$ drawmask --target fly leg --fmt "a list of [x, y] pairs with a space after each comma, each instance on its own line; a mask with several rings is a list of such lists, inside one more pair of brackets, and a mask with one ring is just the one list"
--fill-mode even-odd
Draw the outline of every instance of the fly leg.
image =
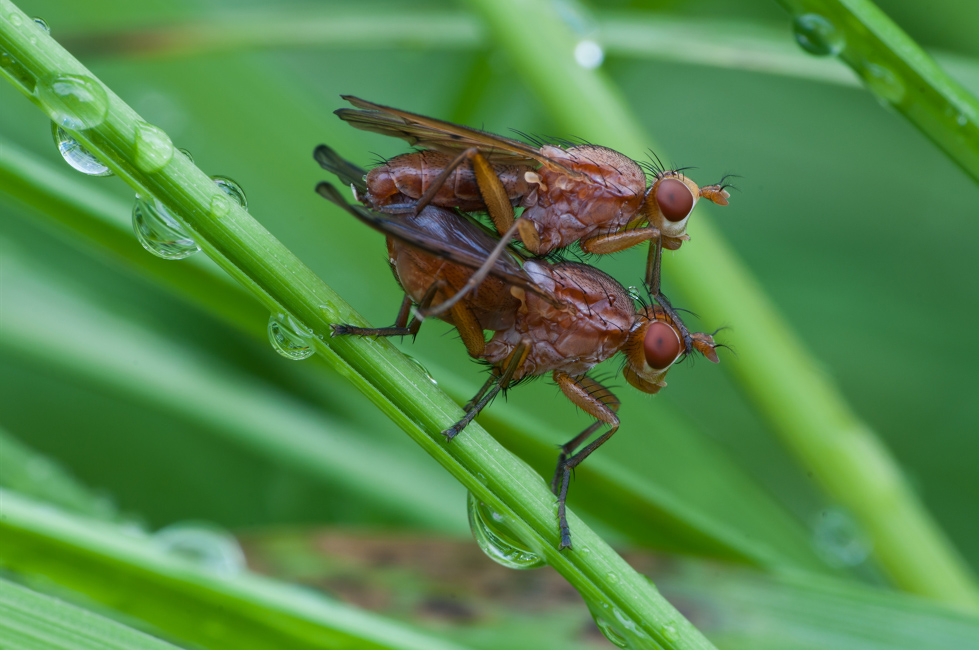
[[[572, 547], [570, 531], [566, 515], [566, 500], [571, 474], [574, 468], [611, 437], [619, 428], [619, 419], [616, 413], [620, 404], [619, 400], [601, 384], [585, 376], [573, 377], [561, 371], [555, 371], [553, 378], [565, 395], [574, 403], [598, 420], [562, 447], [551, 490], [557, 495], [559, 528], [561, 537], [559, 550]], [[575, 454], [575, 449], [592, 435], [603, 424], [608, 424], [610, 429]]]
[[522, 367], [530, 350], [529, 341], [522, 341], [515, 348], [505, 363], [502, 373], [495, 372], [486, 382], [474, 398], [466, 405], [465, 416], [455, 424], [442, 432], [449, 441], [469, 424], [490, 401], [503, 389], [507, 387], [516, 371]]
[[588, 253], [605, 254], [621, 251], [646, 241], [650, 242], [649, 252], [647, 262], [646, 283], [653, 298], [663, 309], [680, 332], [686, 352], [690, 352], [692, 348], [692, 337], [667, 298], [660, 292], [661, 284], [661, 271], [662, 239], [660, 230], [651, 226], [627, 228], [620, 231], [601, 235], [580, 241], [583, 250]]
[[658, 238], [651, 243], [648, 256], [646, 282], [651, 295], [663, 309], [672, 322], [680, 332], [684, 345], [685, 352], [692, 352], [693, 338], [666, 296], [661, 293], [661, 268], [662, 240]]
[[481, 283], [491, 271], [497, 259], [501, 256], [512, 239], [519, 232], [525, 245], [532, 251], [539, 247], [539, 239], [533, 224], [523, 219], [514, 219], [514, 211], [508, 192], [493, 168], [474, 147], [461, 152], [432, 183], [415, 205], [415, 210], [419, 211], [431, 201], [452, 172], [465, 161], [469, 161], [473, 168], [480, 191], [488, 213], [500, 235], [500, 240], [481, 265], [458, 292], [437, 306], [423, 310], [417, 310], [422, 319], [443, 314]]
[[[422, 321], [416, 318], [409, 319], [412, 305], [411, 299], [405, 295], [393, 326], [380, 328], [369, 328], [343, 324], [331, 324], [332, 336], [354, 335], [359, 336], [381, 336], [385, 337], [409, 335], [413, 337], [417, 335]], [[441, 287], [441, 282], [435, 282], [428, 289], [422, 300], [422, 304], [430, 304]]]

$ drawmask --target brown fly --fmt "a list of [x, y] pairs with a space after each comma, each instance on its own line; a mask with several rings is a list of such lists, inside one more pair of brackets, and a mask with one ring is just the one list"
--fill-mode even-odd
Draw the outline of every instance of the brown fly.
[[[487, 211], [502, 239], [517, 238], [532, 253], [541, 255], [578, 243], [585, 253], [604, 254], [617, 252], [645, 242], [650, 242], [645, 280], [651, 294], [680, 329], [687, 352], [692, 340], [677, 314], [661, 291], [660, 264], [663, 247], [675, 251], [690, 237], [686, 234], [688, 218], [700, 197], [725, 206], [730, 195], [723, 184], [699, 187], [679, 170], [666, 169], [660, 162], [648, 167], [654, 176], [649, 184], [643, 166], [613, 149], [590, 144], [567, 146], [539, 143], [536, 147], [520, 141], [362, 100], [346, 94], [343, 98], [356, 107], [336, 110], [338, 116], [357, 128], [400, 138], [423, 150], [398, 156], [371, 170], [366, 179], [367, 193], [362, 199], [377, 210], [390, 213], [419, 211], [429, 204], [467, 211]], [[465, 294], [457, 294], [455, 300], [421, 311], [422, 315], [435, 315], [447, 309]], [[526, 208], [519, 219], [514, 220], [513, 206]]]
[[[425, 309], [443, 304], [463, 289], [472, 289], [438, 317], [456, 327], [470, 355], [490, 365], [492, 375], [464, 408], [465, 416], [442, 433], [451, 441], [500, 391], [525, 378], [550, 374], [565, 396], [597, 421], [560, 447], [559, 459], [551, 487], [557, 497], [561, 549], [572, 545], [564, 506], [572, 470], [613, 435], [619, 426], [617, 397], [587, 374], [595, 365], [621, 352], [625, 358], [623, 373], [627, 381], [642, 392], [658, 393], [669, 368], [686, 355], [679, 329], [665, 310], [657, 305], [636, 305], [628, 291], [610, 276], [584, 263], [538, 259], [522, 260], [482, 227], [454, 210], [428, 205], [416, 214], [388, 215], [346, 202], [331, 184], [321, 183], [316, 191], [386, 236], [390, 264], [405, 294], [395, 325], [387, 328], [364, 328], [342, 324], [334, 326], [334, 335], [414, 335], [421, 322], [409, 315], [412, 302]], [[716, 363], [715, 341], [708, 334], [692, 334], [692, 347]], [[471, 288], [471, 279], [489, 258], [493, 260], [486, 277]], [[605, 424], [609, 430], [585, 444]], [[322, 162], [323, 151], [318, 149], [315, 157]], [[487, 342], [483, 330], [493, 332]]]

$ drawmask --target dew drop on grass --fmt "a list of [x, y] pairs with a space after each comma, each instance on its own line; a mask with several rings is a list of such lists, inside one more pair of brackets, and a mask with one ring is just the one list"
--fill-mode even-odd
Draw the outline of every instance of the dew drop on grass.
[[144, 198], [137, 196], [133, 211], [133, 225], [136, 236], [145, 249], [156, 256], [169, 260], [183, 259], [200, 251], [199, 245], [186, 233], [184, 226], [154, 197]]
[[425, 366], [415, 358], [408, 354], [404, 354], [405, 358], [407, 359], [421, 371], [428, 379], [433, 385], [437, 386], [439, 384], [437, 382]]
[[81, 75], [51, 73], [40, 79], [35, 87], [35, 93], [42, 107], [54, 122], [70, 130], [79, 131], [95, 127], [102, 123], [108, 112], [109, 103], [106, 91], [102, 85], [92, 78]]
[[869, 61], [863, 61], [857, 69], [858, 74], [862, 77], [867, 86], [877, 97], [880, 102], [885, 105], [893, 105], [900, 104], [905, 96], [905, 86], [893, 71], [886, 67]]
[[477, 543], [487, 556], [503, 566], [514, 569], [530, 569], [542, 566], [546, 563], [543, 558], [525, 545], [510, 531], [503, 516], [495, 512], [469, 492], [467, 499], [467, 508], [470, 528]]
[[813, 519], [813, 546], [820, 558], [833, 568], [853, 567], [863, 563], [868, 557], [872, 549], [872, 545], [853, 517], [844, 508], [834, 507], [822, 511]]
[[[229, 197], [243, 209], [247, 210], [247, 199], [243, 189], [236, 181], [224, 176], [216, 175], [211, 177], [212, 181]], [[212, 200], [212, 209], [215, 203]]]
[[270, 342], [275, 350], [284, 357], [291, 360], [303, 360], [309, 358], [314, 352], [311, 342], [314, 333], [288, 314], [280, 313], [271, 315], [268, 324], [268, 334]]
[[236, 538], [222, 528], [203, 522], [178, 522], [162, 528], [153, 535], [154, 545], [168, 552], [192, 561], [208, 571], [224, 576], [232, 576], [246, 570], [245, 556]]
[[172, 158], [174, 151], [174, 147], [168, 135], [159, 127], [143, 122], [137, 122], [135, 129], [135, 157], [134, 161], [137, 168], [146, 173], [155, 173], [160, 171]]
[[33, 20], [45, 33], [50, 34], [51, 30], [47, 23], [39, 17], [34, 17]]
[[77, 171], [92, 176], [110, 176], [114, 173], [93, 154], [82, 145], [67, 131], [52, 121], [52, 135], [60, 153], [66, 162]]
[[819, 56], [837, 55], [844, 49], [845, 40], [843, 35], [830, 20], [818, 14], [807, 13], [796, 16], [792, 26], [794, 35], [797, 42], [803, 49], [812, 54]]
[[9, 22], [16, 27], [22, 25], [22, 19], [19, 13], [14, 12], [8, 15]]

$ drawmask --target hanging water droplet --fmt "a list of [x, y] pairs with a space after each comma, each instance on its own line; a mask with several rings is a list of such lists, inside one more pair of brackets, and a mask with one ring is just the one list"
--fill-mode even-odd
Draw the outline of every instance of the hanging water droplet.
[[280, 313], [271, 315], [268, 324], [268, 335], [273, 348], [282, 356], [291, 360], [301, 360], [309, 358], [314, 352], [311, 342], [313, 335], [312, 331], [307, 328], [289, 314]]
[[586, 69], [594, 69], [599, 67], [604, 61], [604, 49], [596, 42], [589, 39], [585, 39], [578, 42], [574, 50], [575, 61], [582, 67]]
[[837, 55], [842, 51], [845, 45], [845, 40], [843, 35], [830, 20], [818, 14], [808, 13], [796, 16], [792, 25], [794, 35], [797, 42], [803, 49], [812, 54], [819, 56]]
[[226, 576], [232, 576], [245, 570], [246, 562], [244, 554], [236, 538], [226, 531], [214, 525], [202, 522], [179, 522], [162, 528], [153, 535], [154, 544], [161, 549], [193, 561], [208, 570]]
[[146, 173], [155, 173], [161, 170], [172, 158], [174, 151], [174, 147], [168, 135], [159, 127], [143, 122], [137, 122], [135, 129], [135, 165], [142, 171]]
[[54, 122], [73, 131], [79, 131], [97, 126], [102, 123], [108, 112], [109, 103], [106, 91], [102, 85], [94, 79], [81, 75], [50, 73], [37, 82], [35, 93], [42, 107]]
[[180, 148], [177, 150], [181, 153], [192, 163], [194, 162], [194, 159], [192, 154], [188, 149], [184, 148]]
[[530, 569], [542, 566], [546, 563], [543, 558], [520, 542], [507, 526], [504, 517], [490, 509], [487, 505], [480, 501], [470, 492], [467, 498], [467, 508], [470, 528], [477, 543], [487, 556], [503, 566], [514, 569]]
[[829, 565], [836, 568], [856, 566], [864, 562], [872, 550], [871, 542], [863, 533], [855, 519], [844, 509], [836, 507], [822, 511], [813, 521], [813, 545], [818, 555]]
[[137, 238], [146, 250], [159, 257], [169, 260], [183, 259], [200, 251], [199, 246], [186, 232], [183, 226], [159, 201], [152, 197], [145, 199], [137, 196], [133, 211], [133, 225]]
[[52, 135], [60, 153], [66, 162], [72, 167], [78, 171], [91, 176], [110, 176], [114, 173], [93, 154], [81, 145], [67, 130], [52, 121]]
[[882, 104], [898, 104], [905, 98], [905, 88], [903, 84], [893, 71], [881, 65], [865, 61], [857, 69], [867, 86], [878, 98]]
[[45, 33], [50, 34], [50, 28], [44, 20], [39, 17], [34, 17], [33, 20]]
[[216, 175], [211, 177], [215, 184], [221, 189], [242, 208], [247, 210], [247, 200], [243, 189], [236, 181], [224, 176]]

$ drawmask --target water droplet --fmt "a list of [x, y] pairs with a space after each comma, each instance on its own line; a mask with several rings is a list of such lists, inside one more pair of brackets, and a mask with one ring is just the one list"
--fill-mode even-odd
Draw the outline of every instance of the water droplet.
[[830, 20], [818, 14], [806, 13], [798, 16], [794, 19], [792, 27], [795, 38], [799, 45], [808, 52], [818, 56], [837, 55], [842, 51], [845, 45], [845, 40], [843, 35]]
[[71, 130], [78, 131], [98, 126], [107, 115], [109, 105], [107, 93], [103, 86], [94, 79], [80, 75], [52, 73], [41, 79], [36, 86], [35, 93], [42, 107], [54, 122]]
[[180, 148], [177, 150], [181, 153], [192, 163], [194, 162], [194, 159], [192, 154], [188, 149], [184, 148]]
[[517, 540], [516, 536], [510, 531], [503, 516], [493, 511], [485, 504], [480, 501], [470, 492], [467, 498], [467, 509], [471, 531], [479, 546], [491, 559], [504, 566], [515, 569], [531, 569], [545, 565], [543, 558]]
[[853, 517], [845, 509], [834, 507], [823, 511], [813, 520], [813, 545], [818, 555], [829, 565], [836, 568], [856, 566], [865, 561], [873, 547]]
[[52, 122], [52, 135], [61, 155], [68, 164], [78, 171], [91, 176], [110, 176], [114, 173], [93, 154], [85, 148], [67, 131], [57, 124]]
[[221, 189], [242, 208], [247, 210], [247, 200], [244, 191], [240, 185], [232, 179], [220, 175], [210, 176], [215, 184]]
[[868, 88], [885, 104], [899, 104], [905, 97], [905, 88], [903, 84], [893, 71], [881, 65], [865, 61], [862, 66], [858, 67], [858, 72], [864, 80]]
[[39, 17], [34, 17], [33, 20], [45, 33], [50, 34], [50, 28], [44, 20]]
[[679, 637], [679, 633], [676, 626], [673, 622], [668, 622], [662, 626], [661, 630], [660, 630], [664, 638], [671, 642], [675, 642]]
[[199, 565], [215, 573], [226, 576], [238, 574], [246, 568], [245, 556], [236, 538], [226, 531], [214, 525], [203, 522], [179, 522], [162, 528], [153, 535], [154, 544], [164, 550], [193, 561]]
[[138, 195], [133, 210], [133, 226], [137, 237], [145, 249], [155, 255], [164, 259], [173, 260], [183, 259], [200, 251], [199, 245], [186, 233], [184, 226], [155, 198], [144, 199]]
[[268, 327], [268, 335], [273, 348], [284, 357], [291, 360], [302, 360], [308, 358], [315, 352], [310, 343], [313, 336], [312, 332], [289, 314], [278, 313], [270, 316]]
[[404, 356], [424, 374], [433, 385], [437, 386], [438, 384], [427, 368], [416, 359], [410, 355], [404, 353]]
[[574, 50], [574, 56], [577, 63], [582, 67], [586, 69], [594, 69], [599, 67], [604, 61], [604, 49], [596, 42], [589, 39], [585, 39], [578, 42]]
[[[607, 619], [604, 612], [600, 613], [593, 606], [589, 605], [589, 609], [598, 628], [607, 639], [614, 645], [620, 648], [629, 648], [628, 642], [624, 635]], [[608, 608], [607, 603], [604, 608]]]
[[959, 126], [966, 126], [968, 123], [968, 119], [965, 114], [959, 113], [956, 118], [956, 124]]
[[613, 572], [609, 572], [608, 574], [607, 572], [606, 578], [609, 583], [614, 584], [618, 582], [619, 578], [617, 574]]
[[19, 13], [11, 13], [8, 17], [10, 23], [14, 26], [20, 26], [22, 23], [22, 19]]
[[142, 171], [146, 173], [154, 173], [160, 171], [172, 158], [174, 151], [174, 147], [168, 135], [159, 127], [143, 122], [137, 122], [135, 129], [135, 165]]

